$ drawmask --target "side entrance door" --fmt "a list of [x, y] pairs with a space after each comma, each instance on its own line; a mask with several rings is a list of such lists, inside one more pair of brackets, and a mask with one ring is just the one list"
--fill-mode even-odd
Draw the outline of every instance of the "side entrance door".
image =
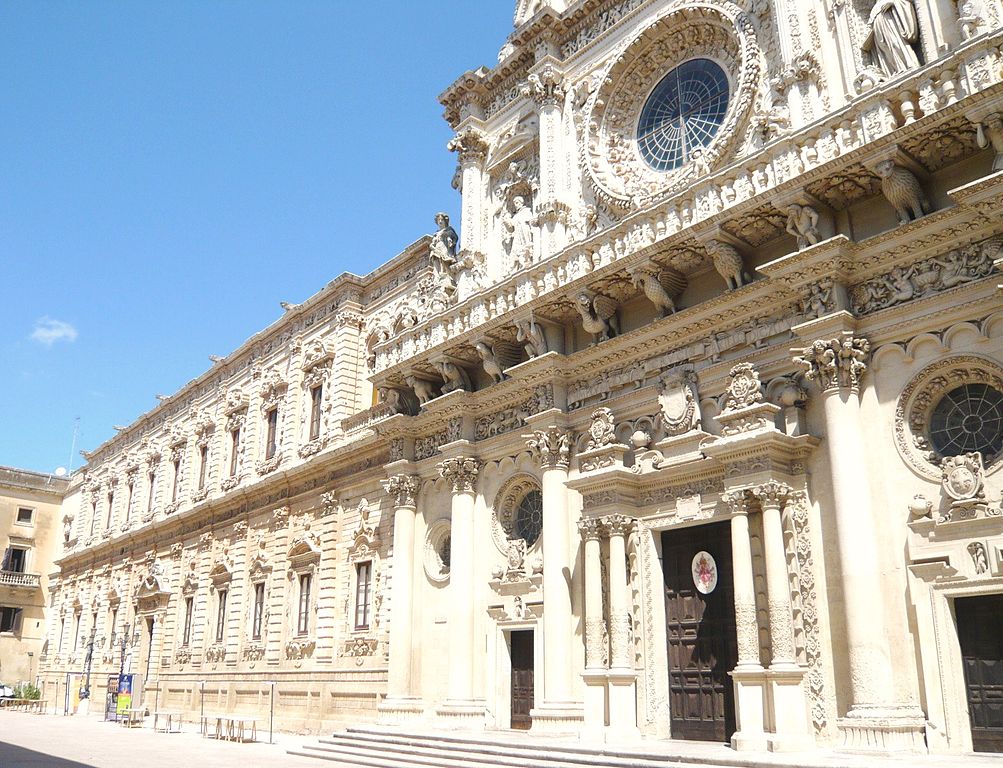
[[960, 598], [955, 601], [955, 610], [967, 692], [967, 702], [971, 725], [974, 750], [981, 752], [1003, 752], [1003, 595], [991, 595], [974, 598]]
[[728, 741], [735, 729], [735, 713], [732, 682], [728, 674], [737, 664], [737, 641], [734, 610], [730, 531], [728, 522], [662, 532], [663, 568], [666, 590], [666, 616], [671, 734], [673, 738], [721, 742]]
[[532, 630], [524, 630], [510, 632], [511, 654], [511, 729], [528, 730], [532, 724], [530, 713], [534, 703], [534, 634]]

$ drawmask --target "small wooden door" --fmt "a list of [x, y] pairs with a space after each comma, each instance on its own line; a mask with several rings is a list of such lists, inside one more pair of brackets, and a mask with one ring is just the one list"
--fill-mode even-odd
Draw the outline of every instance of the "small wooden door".
[[[735, 730], [733, 688], [729, 673], [737, 663], [737, 639], [735, 625], [729, 523], [720, 523], [662, 533], [663, 567], [666, 589], [666, 622], [668, 650], [671, 734], [672, 738], [722, 742], [727, 741]], [[716, 565], [717, 584], [709, 594], [703, 594], [696, 588], [693, 572], [694, 556], [701, 552], [710, 553]]]
[[955, 610], [967, 692], [967, 700], [974, 750], [981, 752], [1003, 752], [1003, 595], [992, 595], [974, 598], [960, 598], [955, 601]]
[[532, 723], [530, 713], [534, 705], [534, 634], [532, 630], [510, 632], [512, 672], [511, 677], [511, 728], [525, 730], [530, 728]]

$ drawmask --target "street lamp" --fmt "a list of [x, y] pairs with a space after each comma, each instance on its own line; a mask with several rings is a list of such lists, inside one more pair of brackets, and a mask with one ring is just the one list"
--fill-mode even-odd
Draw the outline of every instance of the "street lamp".
[[88, 641], [88, 649], [85, 658], [85, 669], [84, 674], [85, 678], [84, 685], [80, 695], [81, 700], [90, 699], [90, 676], [96, 632], [96, 628], [93, 628]]
[[33, 655], [34, 655], [32, 651], [28, 651], [27, 656], [29, 660], [29, 672], [28, 679], [29, 683], [32, 683], [33, 659]]

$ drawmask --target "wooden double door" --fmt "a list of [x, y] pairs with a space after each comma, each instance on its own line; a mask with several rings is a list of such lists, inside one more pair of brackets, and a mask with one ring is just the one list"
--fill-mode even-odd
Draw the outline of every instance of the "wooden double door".
[[510, 632], [511, 670], [511, 729], [528, 730], [532, 726], [531, 711], [534, 705], [535, 688], [534, 679], [535, 658], [534, 653], [534, 633], [531, 629]]
[[[737, 641], [734, 608], [730, 528], [728, 522], [662, 532], [662, 560], [664, 573], [671, 733], [672, 738], [722, 742], [727, 741], [735, 730], [734, 687], [728, 674], [737, 664]], [[706, 552], [711, 558], [698, 557], [698, 570], [705, 578], [701, 590], [696, 586], [701, 577], [694, 575], [694, 557]], [[705, 593], [713, 578], [716, 582], [711, 590]]]
[[955, 599], [955, 613], [961, 650], [974, 749], [980, 752], [1003, 752], [1003, 594]]

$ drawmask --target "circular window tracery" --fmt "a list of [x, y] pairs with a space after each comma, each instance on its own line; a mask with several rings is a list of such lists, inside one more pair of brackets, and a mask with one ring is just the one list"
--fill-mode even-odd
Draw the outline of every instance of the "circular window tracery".
[[540, 537], [542, 530], [543, 516], [542, 493], [537, 490], [532, 490], [523, 497], [516, 511], [514, 522], [513, 538], [520, 538], [525, 540], [528, 547], [532, 547]]
[[930, 437], [934, 450], [941, 456], [954, 456], [966, 453], [981, 452], [986, 463], [991, 463], [1003, 446], [1003, 393], [985, 384], [976, 383], [963, 385], [948, 392], [935, 406], [930, 419]]
[[441, 584], [447, 582], [450, 574], [451, 556], [451, 525], [449, 520], [443, 519], [435, 522], [429, 527], [425, 543], [423, 562], [426, 574], [431, 581]]
[[642, 109], [637, 131], [638, 148], [645, 161], [656, 171], [669, 171], [680, 167], [689, 161], [713, 140], [724, 121], [730, 98], [729, 82], [724, 70], [715, 62], [706, 58], [697, 58], [686, 62], [672, 70], [655, 87]]

